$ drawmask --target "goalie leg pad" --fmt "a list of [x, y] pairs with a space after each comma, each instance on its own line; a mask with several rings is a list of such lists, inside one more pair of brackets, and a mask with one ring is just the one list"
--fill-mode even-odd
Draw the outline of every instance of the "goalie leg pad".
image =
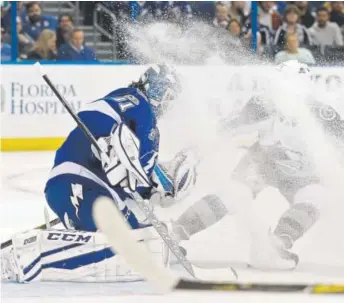
[[[105, 282], [103, 281], [121, 282], [142, 280], [140, 274], [131, 270], [121, 256], [114, 254], [103, 235], [99, 233], [73, 231], [65, 230], [33, 230], [28, 232], [18, 234], [13, 237], [13, 245], [3, 257], [7, 261], [6, 266], [2, 268], [2, 277], [5, 279], [22, 283], [26, 283], [34, 281], [68, 281], [91, 282]], [[140, 229], [132, 231], [139, 242], [146, 246], [151, 253], [155, 261], [166, 266], [168, 259], [168, 252], [162, 240], [156, 235], [155, 230], [151, 227]]]

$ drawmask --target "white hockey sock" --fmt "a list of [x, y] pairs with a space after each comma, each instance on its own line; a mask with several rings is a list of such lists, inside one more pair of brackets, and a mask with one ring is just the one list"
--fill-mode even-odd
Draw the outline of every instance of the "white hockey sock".
[[227, 209], [220, 199], [220, 198], [214, 195], [207, 195], [195, 203], [184, 212], [177, 220], [172, 223], [172, 230], [176, 240], [187, 240], [193, 235], [211, 226], [222, 219], [228, 213]]
[[290, 206], [290, 207], [282, 216], [279, 220], [277, 225], [274, 231], [274, 235], [281, 239], [284, 244], [285, 248], [288, 249], [292, 247], [294, 242], [301, 237], [312, 227], [319, 218], [319, 212], [317, 208], [313, 205], [308, 203], [298, 203]]

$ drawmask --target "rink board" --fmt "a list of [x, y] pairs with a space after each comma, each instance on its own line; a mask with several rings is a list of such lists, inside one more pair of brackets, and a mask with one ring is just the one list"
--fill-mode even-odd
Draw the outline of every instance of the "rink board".
[[[1, 151], [52, 150], [58, 148], [75, 124], [32, 65], [2, 65], [1, 101]], [[61, 93], [76, 111], [81, 110], [84, 104], [105, 95], [112, 90], [120, 87], [124, 87], [139, 77], [146, 67], [135, 65], [47, 65], [46, 69], [53, 82]], [[270, 72], [273, 67], [255, 66], [240, 67], [230, 66], [181, 66], [177, 68], [181, 76], [182, 82], [187, 89], [196, 90], [200, 87], [205, 86], [207, 82], [216, 81], [216, 86], [222, 87], [228, 94], [228, 102], [234, 99], [247, 100], [250, 96], [263, 90], [268, 85], [261, 76]], [[336, 99], [344, 94], [344, 69], [334, 67], [322, 68], [313, 68], [312, 76], [320, 91], [319, 95], [322, 100]], [[214, 87], [214, 84], [208, 86]]]

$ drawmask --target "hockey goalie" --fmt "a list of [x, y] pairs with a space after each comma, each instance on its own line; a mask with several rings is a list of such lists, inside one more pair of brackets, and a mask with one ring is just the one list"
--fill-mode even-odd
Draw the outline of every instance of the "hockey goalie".
[[[139, 194], [146, 202], [152, 213], [157, 206], [167, 208], [182, 200], [190, 191], [195, 184], [197, 159], [190, 150], [182, 150], [168, 163], [158, 162], [159, 148], [159, 131], [157, 125], [157, 119], [179, 92], [179, 80], [174, 70], [166, 65], [157, 65], [147, 69], [137, 82], [133, 82], [129, 87], [117, 89], [102, 98], [90, 103], [77, 114], [79, 118], [94, 136], [104, 152], [99, 153], [79, 127], [74, 128], [56, 153], [54, 163], [45, 188], [45, 194], [47, 203], [61, 221], [65, 229], [32, 230], [14, 235], [12, 239], [12, 245], [2, 252], [2, 279], [20, 282], [41, 281], [84, 281], [89, 282], [112, 281], [133, 281], [142, 279], [139, 273], [132, 271], [122, 258], [111, 250], [104, 236], [98, 232], [92, 213], [93, 203], [100, 197], [108, 197], [121, 212], [129, 224], [138, 241], [144, 243], [156, 261], [164, 266], [179, 266], [171, 252], [150, 222], [137, 206], [133, 197], [133, 193]], [[216, 196], [208, 195], [196, 202], [174, 221], [164, 223], [173, 241], [177, 244], [220, 220], [227, 212], [226, 208]], [[182, 248], [177, 246], [178, 251], [187, 252]]]

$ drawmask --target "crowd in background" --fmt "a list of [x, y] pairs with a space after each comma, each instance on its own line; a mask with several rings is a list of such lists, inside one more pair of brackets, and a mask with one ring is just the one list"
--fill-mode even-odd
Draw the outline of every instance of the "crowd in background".
[[[22, 60], [71, 60], [86, 61], [97, 60], [94, 51], [90, 48], [84, 45], [84, 35], [82, 30], [74, 26], [72, 15], [64, 14], [60, 15], [57, 21], [53, 16], [44, 15], [39, 2], [17, 2], [17, 18], [16, 18], [18, 46], [18, 58]], [[1, 45], [2, 43], [1, 54], [2, 60], [10, 59], [11, 29], [10, 3], [3, 3], [2, 9], [1, 32], [2, 30]], [[2, 48], [6, 49], [5, 53]]]
[[[344, 62], [344, 6], [343, 1], [260, 1], [258, 5], [257, 54], [278, 62], [295, 59], [308, 64], [315, 64], [321, 58], [332, 58], [333, 64], [337, 60]], [[203, 1], [199, 2], [185, 1], [132, 1], [128, 2], [116, 1], [99, 2], [116, 15], [117, 19], [140, 24], [159, 21], [166, 21], [182, 25], [201, 20], [229, 36], [237, 48], [250, 49], [251, 33], [251, 1]], [[72, 16], [67, 14], [60, 15], [58, 20], [43, 13], [39, 2], [17, 2], [17, 18], [18, 58], [22, 60], [97, 60], [93, 49], [85, 45], [85, 39], [83, 31], [74, 24]], [[1, 54], [2, 60], [10, 59], [11, 51], [11, 27], [10, 2], [2, 2], [1, 13]], [[98, 2], [81, 2], [81, 11], [84, 16], [82, 25], [93, 25], [93, 10]], [[121, 33], [104, 13], [102, 22], [113, 32]], [[126, 51], [118, 54], [118, 59], [126, 59]], [[119, 35], [119, 48], [121, 48], [121, 37]], [[126, 47], [124, 41], [122, 47]]]

